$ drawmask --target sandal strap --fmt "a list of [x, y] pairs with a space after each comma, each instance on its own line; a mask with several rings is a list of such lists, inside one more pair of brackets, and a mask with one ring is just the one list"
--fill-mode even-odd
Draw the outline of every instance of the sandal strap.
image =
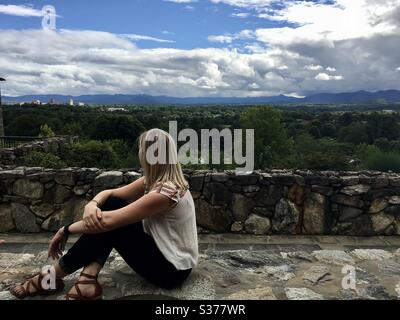
[[90, 279], [97, 279], [98, 277], [98, 275], [93, 275], [82, 272], [80, 275], [81, 276], [83, 276]]
[[95, 285], [99, 283], [95, 280], [90, 280], [90, 279], [88, 280], [80, 280], [75, 283], [78, 284], [91, 284]]
[[26, 289], [24, 288], [23, 283], [19, 286], [20, 288], [21, 290], [22, 288], [22, 292], [17, 294], [16, 289], [17, 286], [12, 287], [10, 290], [11, 293], [15, 296], [20, 299], [25, 299], [23, 298], [27, 297], [28, 293]]
[[[70, 300], [70, 298], [71, 298], [75, 300], [92, 300], [96, 299], [100, 296], [101, 296], [103, 290], [97, 279], [98, 277], [99, 276], [95, 276], [84, 273], [80, 273], [82, 274], [80, 275], [89, 279], [82, 280], [78, 280], [74, 285], [76, 292], [76, 294], [71, 294], [69, 293], [65, 295], [66, 300]], [[91, 297], [87, 297], [83, 295], [79, 286], [80, 284], [83, 285], [95, 285], [95, 291], [93, 296]]]

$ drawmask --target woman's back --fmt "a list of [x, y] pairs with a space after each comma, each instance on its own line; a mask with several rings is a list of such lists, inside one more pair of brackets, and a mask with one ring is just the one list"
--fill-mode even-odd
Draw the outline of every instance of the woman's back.
[[144, 231], [152, 236], [160, 250], [162, 251], [166, 259], [172, 263], [178, 270], [183, 270], [192, 268], [198, 263], [198, 244], [195, 209], [194, 202], [191, 194], [189, 190], [181, 190], [176, 187], [174, 183], [170, 182], [159, 182], [148, 192], [157, 192], [166, 196], [174, 201], [174, 206], [167, 212], [147, 218], [142, 220]]

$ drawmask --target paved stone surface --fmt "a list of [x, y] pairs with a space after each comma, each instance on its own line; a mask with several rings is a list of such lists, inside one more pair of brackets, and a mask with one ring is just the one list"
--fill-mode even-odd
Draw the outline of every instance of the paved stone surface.
[[[199, 264], [181, 287], [171, 290], [163, 290], [152, 285], [137, 275], [125, 263], [119, 255], [113, 252], [101, 273], [99, 279], [104, 287], [104, 299], [249, 299], [260, 300], [293, 299], [400, 299], [400, 253], [398, 237], [357, 238], [352, 237], [244, 236], [236, 236], [217, 234], [199, 235], [200, 254]], [[52, 263], [47, 259], [46, 248], [50, 234], [22, 235], [0, 235], [0, 239], [5, 239], [7, 243], [0, 246], [0, 300], [14, 299], [7, 291], [12, 284], [39, 271], [41, 266]], [[344, 265], [355, 268], [355, 286], [349, 289], [343, 288], [342, 284], [350, 274], [342, 273]], [[73, 285], [79, 275], [79, 271], [65, 278], [67, 289]], [[45, 297], [45, 299], [63, 299], [63, 295]], [[38, 296], [34, 299], [44, 299]]]

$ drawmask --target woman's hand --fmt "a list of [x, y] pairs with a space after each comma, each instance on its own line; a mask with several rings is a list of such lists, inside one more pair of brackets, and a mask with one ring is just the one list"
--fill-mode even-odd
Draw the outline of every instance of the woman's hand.
[[62, 228], [58, 230], [58, 231], [51, 240], [49, 245], [48, 256], [48, 257], [52, 257], [55, 260], [59, 258], [59, 257], [63, 255], [63, 243], [64, 237], [63, 228]]
[[85, 230], [89, 232], [96, 232], [101, 231], [104, 229], [102, 223], [101, 224], [102, 215], [102, 211], [97, 206], [94, 202], [89, 202], [85, 207], [83, 219], [84, 227], [85, 225]]

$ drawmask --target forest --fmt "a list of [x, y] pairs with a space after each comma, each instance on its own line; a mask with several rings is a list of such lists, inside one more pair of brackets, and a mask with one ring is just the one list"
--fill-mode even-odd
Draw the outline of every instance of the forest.
[[[243, 129], [250, 128], [255, 130], [255, 169], [278, 168], [291, 168], [325, 170], [376, 170], [400, 172], [400, 115], [397, 111], [389, 112], [353, 106], [349, 109], [331, 106], [221, 106], [120, 106], [123, 110], [110, 111], [108, 106], [71, 107], [64, 105], [44, 105], [40, 106], [28, 105], [4, 106], [5, 131], [7, 136], [50, 137], [56, 135], [70, 135], [79, 136], [79, 142], [68, 146], [61, 157], [54, 154], [35, 152], [26, 157], [25, 161], [27, 165], [58, 168], [67, 166], [109, 168], [135, 168], [139, 166], [137, 154], [137, 139], [142, 131], [157, 127], [168, 131], [169, 121], [177, 121], [178, 129], [191, 128], [198, 132], [202, 129]], [[189, 165], [185, 167], [200, 169], [232, 169], [232, 165]]]

